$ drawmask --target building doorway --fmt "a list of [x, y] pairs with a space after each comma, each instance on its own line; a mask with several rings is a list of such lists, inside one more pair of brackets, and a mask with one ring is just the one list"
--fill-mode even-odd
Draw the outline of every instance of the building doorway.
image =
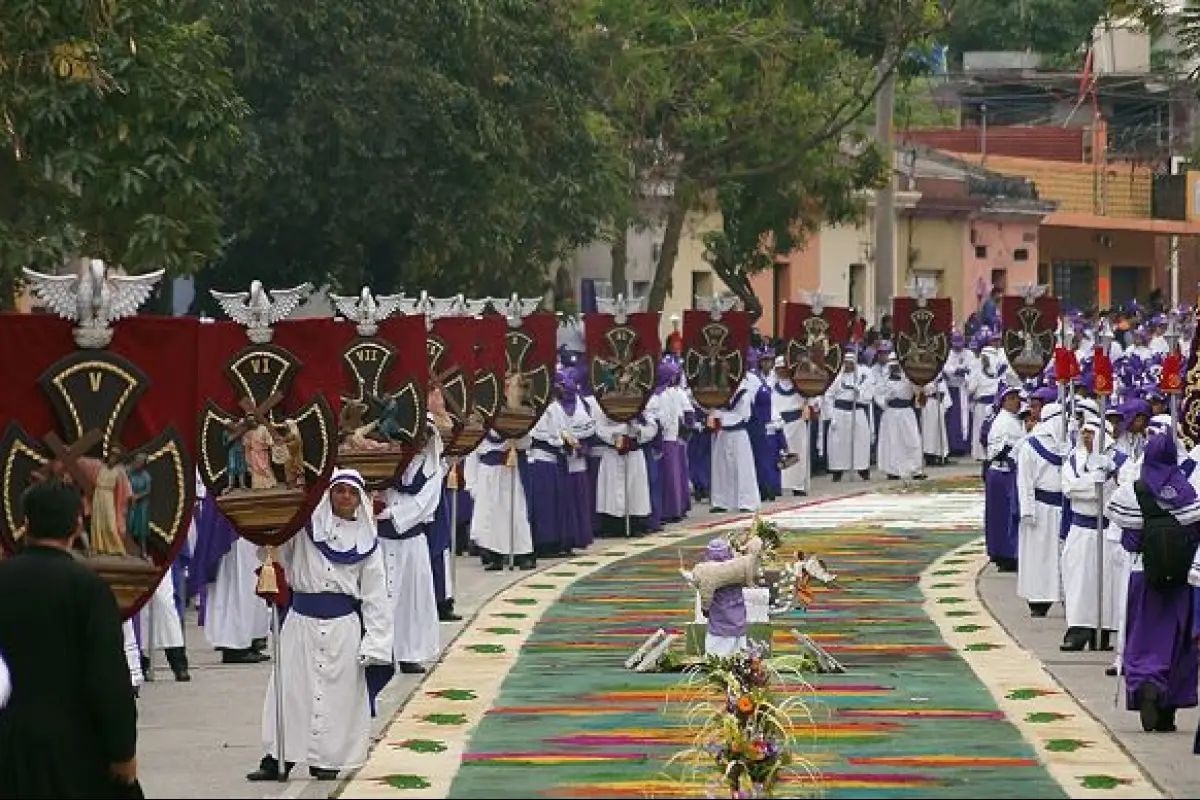
[[1147, 298], [1141, 296], [1141, 280], [1144, 269], [1139, 267], [1119, 266], [1112, 266], [1111, 271], [1111, 305], [1115, 307], [1137, 299], [1145, 300]]

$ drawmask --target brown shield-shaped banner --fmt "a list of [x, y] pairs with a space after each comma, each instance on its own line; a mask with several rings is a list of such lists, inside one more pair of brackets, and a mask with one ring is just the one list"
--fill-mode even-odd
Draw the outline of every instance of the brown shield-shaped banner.
[[1053, 297], [1027, 298], [1023, 296], [1005, 296], [1002, 301], [1001, 312], [1003, 324], [1003, 348], [1011, 366], [1022, 379], [1031, 379], [1041, 375], [1053, 356], [1059, 319], [1060, 300]]
[[785, 306], [784, 323], [784, 356], [788, 371], [798, 392], [805, 397], [818, 397], [825, 392], [841, 369], [851, 330], [851, 311], [843, 307], [823, 307], [818, 314], [810, 304], [788, 302]]
[[660, 351], [658, 339], [659, 314], [650, 312], [628, 313], [619, 323], [613, 314], [597, 313], [586, 314], [584, 320], [590, 382], [599, 406], [609, 418], [618, 422], [629, 422], [641, 412], [656, 386], [656, 366]]
[[338, 429], [338, 466], [358, 470], [371, 488], [384, 485], [405, 468], [421, 443], [425, 429], [426, 391], [428, 372], [427, 362], [412, 344], [425, 336], [425, 319], [419, 316], [389, 318], [379, 323], [377, 335], [369, 337], [357, 336], [343, 348], [342, 359], [347, 379], [342, 397]]
[[[485, 315], [478, 318], [466, 318], [471, 338], [471, 354], [462, 356], [464, 367], [469, 363], [474, 378], [471, 387], [471, 398], [465, 423], [455, 429], [453, 438], [444, 441], [446, 455], [450, 458], [464, 458], [475, 450], [486, 434], [499, 410], [502, 397], [502, 389], [506, 368], [506, 334], [508, 329], [506, 319], [498, 315]], [[442, 320], [437, 320], [434, 329], [436, 333]]]
[[475, 374], [476, 366], [475, 338], [477, 331], [476, 320], [468, 316], [438, 318], [427, 336], [428, 367], [430, 376], [429, 409], [441, 436], [447, 457], [460, 457], [457, 448], [460, 434], [468, 428], [472, 429], [472, 435], [483, 435], [483, 420], [475, 412]]
[[494, 419], [492, 427], [504, 438], [520, 438], [530, 431], [547, 407], [557, 362], [556, 336], [557, 332], [557, 320], [553, 313], [539, 312], [524, 317], [519, 327], [509, 327], [505, 335], [505, 373], [499, 410]]
[[306, 524], [322, 495], [337, 458], [338, 387], [343, 385], [343, 354], [354, 335], [354, 327], [331, 319], [307, 319], [277, 323], [272, 344], [247, 344], [246, 328], [228, 321], [202, 325], [200, 342], [199, 391], [205, 405], [200, 414], [197, 461], [201, 478], [215, 498], [217, 507], [242, 537], [260, 546], [280, 545]]
[[896, 297], [893, 301], [893, 332], [896, 354], [903, 371], [910, 381], [918, 387], [922, 387], [933, 381], [940, 373], [948, 356], [953, 317], [952, 303], [949, 298], [935, 298], [922, 301], [914, 298]]
[[11, 553], [25, 533], [21, 496], [29, 485], [52, 474], [74, 484], [83, 492], [87, 542], [86, 562], [110, 584], [126, 619], [136, 613], [148, 600], [186, 540], [194, 506], [195, 483], [191, 449], [195, 428], [198, 321], [137, 315], [117, 323], [108, 349], [76, 350], [70, 323], [48, 315], [0, 315], [0, 371], [7, 383], [0, 395], [0, 418], [8, 420], [0, 444], [0, 547]]
[[683, 322], [684, 368], [688, 383], [697, 402], [706, 409], [718, 408], [728, 404], [747, 369], [746, 354], [750, 341], [750, 319], [745, 311], [727, 311], [716, 317], [709, 311], [686, 309]]

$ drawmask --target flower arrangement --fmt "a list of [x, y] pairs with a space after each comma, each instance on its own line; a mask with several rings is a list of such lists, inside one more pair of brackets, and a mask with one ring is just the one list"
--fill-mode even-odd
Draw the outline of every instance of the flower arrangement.
[[687, 765], [680, 780], [689, 785], [706, 784], [709, 798], [774, 798], [783, 778], [788, 774], [803, 775], [809, 780], [788, 782], [792, 786], [815, 786], [816, 774], [796, 756], [793, 732], [795, 714], [811, 718], [802, 700], [796, 694], [780, 698], [772, 688], [780, 682], [781, 671], [794, 675], [794, 682], [804, 685], [799, 672], [811, 663], [803, 658], [765, 659], [763, 646], [752, 644], [747, 651], [724, 657], [710, 656], [687, 672], [682, 689], [687, 697], [701, 696], [690, 705], [685, 716], [697, 730], [693, 745], [673, 758], [668, 766], [678, 763]]

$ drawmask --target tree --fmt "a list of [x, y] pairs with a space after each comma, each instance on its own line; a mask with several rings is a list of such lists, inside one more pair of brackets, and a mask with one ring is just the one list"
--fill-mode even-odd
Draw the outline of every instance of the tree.
[[962, 54], [969, 51], [1016, 51], [1028, 49], [1051, 59], [1071, 58], [1082, 64], [1083, 54], [1091, 40], [1093, 29], [1105, 13], [1107, 0], [1023, 0], [1019, 3], [1006, 3], [995, 0], [957, 0], [947, 33], [947, 41], [954, 59], [960, 62]]
[[232, 89], [231, 74], [223, 67], [224, 43], [201, 17], [185, 13], [169, 0], [88, 1], [0, 0], [0, 195], [0, 302], [9, 302], [20, 265], [50, 268], [77, 254], [102, 258], [133, 273], [164, 267], [175, 275], [192, 271], [221, 249], [221, 210], [212, 182], [218, 168], [235, 154], [244, 107]]
[[568, 18], [557, 3], [522, 0], [450, 3], [439, 0], [398, 0], [383, 4], [367, 0], [212, 0], [220, 10], [221, 30], [232, 41], [239, 88], [254, 110], [250, 128], [257, 157], [228, 181], [227, 209], [231, 241], [225, 258], [204, 278], [209, 285], [240, 286], [252, 275], [280, 284], [310, 281], [351, 290], [366, 282], [379, 292], [396, 290], [501, 294], [544, 290], [549, 266], [559, 254], [594, 236], [625, 182], [613, 173], [605, 123], [589, 108], [590, 69], [572, 46]]
[[834, 213], [856, 189], [872, 185], [878, 178], [879, 156], [860, 146], [856, 121], [872, 103], [882, 77], [900, 65], [909, 47], [941, 23], [935, 7], [925, 0], [810, 0], [715, 3], [698, 0], [586, 0], [584, 43], [606, 70], [601, 99], [610, 119], [623, 133], [638, 181], [669, 181], [674, 188], [665, 216], [665, 235], [649, 298], [650, 309], [663, 308], [686, 214], [715, 200], [723, 214], [730, 213], [721, 237], [713, 238], [710, 258], [752, 309], [757, 302], [740, 276], [762, 266], [764, 237], [775, 233], [777, 244], [793, 243], [811, 224], [813, 214]]

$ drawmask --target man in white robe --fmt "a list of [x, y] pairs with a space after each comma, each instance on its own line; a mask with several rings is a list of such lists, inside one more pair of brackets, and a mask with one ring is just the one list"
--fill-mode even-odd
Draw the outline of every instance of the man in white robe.
[[983, 425], [991, 416], [997, 393], [1002, 382], [1006, 366], [998, 348], [989, 346], [982, 349], [967, 384], [973, 405], [971, 432], [970, 440], [973, 459], [981, 461], [987, 461], [986, 444], [981, 437]]
[[254, 593], [257, 582], [255, 571], [259, 568], [256, 545], [239, 536], [232, 543], [229, 550], [220, 560], [215, 580], [209, 585], [205, 598], [205, 637], [213, 647], [223, 652], [222, 663], [257, 663], [270, 658], [263, 653], [270, 627], [270, 611], [266, 604]]
[[341, 772], [359, 768], [367, 758], [375, 697], [394, 672], [392, 660], [394, 626], [382, 551], [377, 540], [372, 503], [359, 472], [339, 469], [331, 478], [330, 487], [313, 514], [310, 524], [276, 551], [291, 592], [291, 605], [284, 620], [279, 640], [283, 706], [283, 753], [277, 740], [275, 671], [268, 680], [262, 718], [262, 740], [267, 753], [248, 781], [278, 780], [281, 768], [287, 777], [295, 763], [306, 762], [313, 778], [332, 781]]
[[140, 612], [139, 621], [139, 644], [142, 655], [143, 670], [147, 668], [151, 650], [163, 650], [177, 682], [187, 682], [191, 680], [181, 621], [174, 597], [172, 570], [168, 570], [160, 581], [154, 593]]
[[1018, 452], [1017, 461], [1017, 485], [1020, 519], [1018, 554], [1017, 595], [1027, 601], [1032, 617], [1045, 617], [1050, 607], [1062, 597], [1060, 570], [1060, 532], [1063, 502], [1062, 489], [1063, 457], [1066, 451], [1064, 411], [1058, 403], [1050, 403], [1041, 408], [1041, 418]]
[[[1116, 476], [1125, 459], [1114, 451], [1111, 427], [1106, 428], [1103, 451], [1097, 447], [1101, 423], [1096, 419], [1085, 423], [1081, 431], [1080, 442], [1067, 459], [1063, 474], [1063, 490], [1071, 506], [1072, 517], [1061, 555], [1061, 567], [1066, 615], [1068, 628], [1060, 649], [1064, 651], [1078, 651], [1089, 645], [1092, 649], [1112, 650], [1111, 634], [1118, 626], [1116, 603], [1118, 576], [1099, 566], [1104, 533], [1098, 526], [1101, 509], [1097, 483], [1103, 481], [1105, 498], [1111, 498], [1117, 487]], [[1101, 628], [1101, 641], [1095, 642], [1095, 630], [1098, 624]]]
[[530, 437], [519, 440], [506, 440], [494, 431], [490, 431], [464, 462], [464, 471], [474, 504], [470, 526], [470, 538], [480, 552], [486, 571], [500, 571], [511, 557], [514, 566], [524, 570], [534, 569], [536, 563], [523, 482], [519, 467], [519, 450], [529, 448]]
[[725, 409], [711, 410], [707, 426], [715, 431], [711, 454], [711, 512], [716, 513], [733, 510], [748, 512], [757, 510], [761, 501], [756, 468], [748, 428], [752, 413], [753, 395], [750, 390], [751, 386], [757, 387], [757, 379], [744, 376], [733, 397]]
[[937, 465], [946, 465], [950, 454], [950, 449], [947, 419], [954, 401], [944, 375], [940, 375], [933, 382], [924, 386], [921, 393], [922, 399], [919, 412], [922, 447], [926, 463]]
[[397, 666], [407, 675], [425, 672], [422, 663], [432, 661], [441, 650], [439, 619], [433, 575], [426, 535], [435, 518], [442, 496], [443, 479], [442, 442], [435, 425], [427, 423], [425, 445], [407, 466], [400, 480], [384, 491], [376, 519], [386, 573], [388, 594], [394, 604], [394, 655]]
[[807, 496], [811, 477], [810, 450], [810, 436], [811, 400], [799, 393], [788, 371], [783, 357], [777, 357], [774, 364], [775, 372], [772, 382], [772, 413], [780, 425], [786, 444], [787, 452], [795, 456], [795, 461], [781, 471], [781, 487], [785, 492], [791, 491], [794, 496]]
[[914, 407], [916, 389], [903, 373], [898, 358], [894, 352], [888, 356], [886, 377], [875, 386], [874, 401], [881, 410], [878, 439], [878, 466], [891, 480], [925, 479], [921, 436]]
[[595, 413], [595, 436], [599, 443], [600, 459], [596, 495], [596, 511], [601, 517], [601, 532], [611, 534], [619, 530], [624, 534], [624, 519], [627, 512], [632, 524], [641, 527], [652, 512], [647, 463], [647, 454], [643, 447], [653, 441], [658, 432], [658, 423], [647, 414], [640, 414], [629, 423], [619, 423], [609, 418], [598, 404]]
[[827, 391], [830, 424], [826, 443], [827, 463], [833, 482], [841, 482], [843, 471], [856, 470], [864, 481], [869, 479], [872, 435], [871, 414], [873, 388], [868, 369], [859, 365], [856, 354], [848, 352], [843, 359], [843, 370]]

